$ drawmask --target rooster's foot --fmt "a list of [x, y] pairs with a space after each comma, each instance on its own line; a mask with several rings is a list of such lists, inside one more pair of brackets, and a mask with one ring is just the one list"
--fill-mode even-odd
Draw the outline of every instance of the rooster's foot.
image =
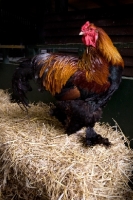
[[111, 144], [108, 139], [109, 138], [104, 138], [100, 135], [96, 133], [92, 127], [88, 127], [86, 131], [86, 141], [85, 142], [87, 146], [93, 146], [97, 144], [102, 144], [108, 147], [108, 146], [112, 145]]

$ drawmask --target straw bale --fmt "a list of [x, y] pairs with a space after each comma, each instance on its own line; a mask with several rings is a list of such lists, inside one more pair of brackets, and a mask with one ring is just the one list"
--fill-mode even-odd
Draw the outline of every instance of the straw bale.
[[31, 200], [37, 199], [46, 200], [103, 200], [107, 199], [126, 200], [133, 199], [133, 194], [131, 189], [128, 184], [130, 179], [131, 179], [133, 167], [133, 152], [130, 147], [130, 143], [121, 130], [118, 130], [118, 126], [112, 127], [107, 124], [96, 123], [95, 130], [103, 136], [108, 137], [112, 144], [111, 148], [106, 148], [101, 145], [86, 148], [82, 145], [81, 138], [85, 136], [85, 130], [83, 129], [77, 133], [69, 136], [65, 133], [61, 124], [53, 117], [49, 116], [49, 106], [41, 102], [36, 105], [32, 104], [28, 115], [20, 109], [16, 103], [11, 103], [9, 94], [7, 92], [0, 90], [0, 157], [1, 155], [0, 164], [1, 168], [0, 175], [0, 200], [18, 199]]

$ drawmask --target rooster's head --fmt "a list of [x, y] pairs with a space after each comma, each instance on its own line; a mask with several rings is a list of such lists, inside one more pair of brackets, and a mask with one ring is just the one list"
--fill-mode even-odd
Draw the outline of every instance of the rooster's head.
[[79, 35], [82, 35], [82, 39], [83, 43], [87, 46], [91, 46], [96, 47], [96, 42], [98, 38], [98, 33], [97, 28], [93, 25], [95, 24], [93, 24], [88, 21], [81, 27], [81, 33], [80, 31]]

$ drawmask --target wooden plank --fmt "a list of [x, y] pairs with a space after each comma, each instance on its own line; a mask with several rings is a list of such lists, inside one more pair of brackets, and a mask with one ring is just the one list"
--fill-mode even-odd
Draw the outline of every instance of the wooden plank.
[[133, 48], [118, 48], [119, 51], [122, 56], [124, 56], [133, 57]]
[[132, 13], [133, 7], [133, 5], [123, 5], [125, 6], [121, 6], [117, 7], [118, 6], [112, 7], [114, 6], [107, 8], [97, 8], [85, 10], [75, 11], [71, 11], [67, 13], [57, 14], [44, 14], [44, 16], [42, 16], [45, 22], [47, 21], [48, 22], [54, 21], [55, 22], [60, 21], [73, 20], [78, 19], [76, 20], [83, 19], [98, 19], [103, 18], [101, 19], [111, 18], [113, 17], [115, 19], [122, 19], [122, 17], [124, 18], [126, 14], [126, 17], [133, 17], [133, 11]]
[[[80, 30], [80, 28], [75, 28], [71, 29], [67, 27], [65, 28], [56, 29], [52, 29], [48, 30], [50, 29], [45, 30], [44, 28], [44, 31], [42, 33], [43, 36], [54, 37], [52, 36], [56, 37], [60, 36], [61, 37], [65, 35], [66, 37], [68, 36], [72, 36], [70, 35], [74, 36], [79, 34]], [[109, 35], [112, 36], [110, 35], [114, 36], [115, 34], [115, 36], [119, 35], [120, 36], [124, 36], [133, 35], [133, 26], [127, 26], [122, 27], [104, 27], [105, 32]]]
[[[61, 36], [55, 36], [57, 37], [51, 36], [45, 36], [45, 34], [41, 34], [41, 36], [39, 40], [40, 40], [39, 43], [42, 44], [59, 44], [74, 43], [80, 43], [81, 41], [81, 36], [80, 38], [78, 34], [74, 36], [70, 36], [72, 35], [68, 36], [66, 35], [59, 37]], [[121, 36], [117, 35], [117, 36], [114, 35], [109, 37], [111, 38], [113, 42], [133, 42], [133, 38], [132, 34], [131, 36], [124, 36], [126, 35]]]
[[3, 49], [24, 49], [26, 47], [23, 45], [0, 45], [0, 48]]
[[127, 65], [124, 69], [123, 74], [123, 76], [132, 77], [133, 77], [133, 67], [128, 67]]
[[107, 27], [109, 26], [113, 27], [111, 26], [115, 27], [120, 26], [126, 26], [124, 25], [129, 26], [133, 26], [133, 22], [132, 17], [128, 17], [126, 16], [122, 17], [121, 15], [121, 19], [116, 19], [115, 16], [112, 20], [112, 18], [98, 19], [94, 19], [93, 22], [96, 26], [104, 27], [103, 28], [107, 26]]
[[105, 32], [111, 36], [112, 35], [120, 35], [118, 36], [125, 35], [123, 36], [133, 35], [133, 26], [119, 26], [113, 27], [109, 26], [111, 27], [104, 27]]
[[[46, 44], [36, 45], [29, 45], [26, 47], [33, 48], [44, 48], [48, 49], [55, 48], [59, 49], [60, 48], [64, 49], [71, 48], [71, 49], [75, 48], [80, 49], [78, 48], [82, 48], [86, 47], [82, 44], [84, 43], [75, 43], [71, 42], [73, 43], [58, 44], [50, 44], [46, 45], [48, 44], [44, 45]], [[133, 50], [133, 42], [129, 43], [119, 42], [115, 42], [114, 44], [117, 48], [122, 49], [120, 48], [128, 49], [128, 48], [132, 50]]]
[[43, 14], [45, 15], [41, 17], [44, 17], [45, 21], [59, 21], [63, 20], [86, 19], [92, 18], [94, 19], [105, 18], [105, 19], [109, 17], [114, 17], [115, 15], [115, 18], [124, 18], [126, 12], [126, 17], [132, 17], [133, 15], [133, 11], [132, 13], [133, 7], [133, 5], [125, 5], [123, 6], [118, 6], [120, 7], [115, 6], [115, 7], [112, 6], [108, 8], [98, 8], [90, 9], [86, 10], [74, 11], [69, 12], [60, 14]]
[[133, 35], [125, 36], [127, 35], [111, 35], [110, 37], [114, 43], [117, 42], [125, 43], [129, 43], [133, 42]]
[[81, 19], [69, 20], [64, 22], [63, 20], [59, 21], [56, 21], [56, 24], [55, 21], [51, 21], [50, 23], [44, 20], [44, 24], [43, 29], [45, 30], [49, 29], [50, 30], [56, 28], [54, 29], [59, 28], [59, 29], [66, 28], [77, 28], [81, 29], [80, 28], [87, 20], [90, 21], [90, 22], [95, 24], [96, 26], [103, 27], [104, 30], [104, 27], [109, 27], [109, 26], [113, 27], [122, 26], [133, 26], [133, 22], [132, 18], [114, 19], [107, 18], [105, 19], [91, 19], [93, 20], [89, 19]]
[[124, 61], [125, 65], [125, 66], [132, 67], [133, 67], [133, 57], [125, 57], [123, 56]]

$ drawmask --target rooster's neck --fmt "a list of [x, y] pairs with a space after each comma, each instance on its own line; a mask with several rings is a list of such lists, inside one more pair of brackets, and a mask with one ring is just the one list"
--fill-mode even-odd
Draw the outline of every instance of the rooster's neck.
[[79, 66], [79, 68], [84, 69], [88, 71], [92, 71], [96, 69], [97, 67], [97, 65], [101, 65], [103, 63], [101, 63], [102, 61], [100, 57], [101, 57], [97, 51], [96, 48], [92, 47], [93, 46], [88, 46], [84, 52], [81, 59], [80, 59], [78, 64]]
[[91, 46], [89, 47], [87, 47], [87, 48], [83, 54], [82, 58], [79, 61], [78, 65], [79, 69], [80, 69], [85, 72], [86, 76], [86, 79], [88, 82], [93, 81], [100, 85], [105, 84], [107, 82], [109, 74], [108, 66], [108, 62], [107, 61], [100, 53], [97, 49]]
[[105, 59], [106, 59], [109, 64], [110, 62], [110, 65], [119, 66], [125, 67], [124, 66], [124, 62], [120, 54], [117, 49], [114, 45], [109, 36], [100, 28], [98, 28], [99, 35], [98, 38], [96, 47], [97, 49], [104, 58]]

